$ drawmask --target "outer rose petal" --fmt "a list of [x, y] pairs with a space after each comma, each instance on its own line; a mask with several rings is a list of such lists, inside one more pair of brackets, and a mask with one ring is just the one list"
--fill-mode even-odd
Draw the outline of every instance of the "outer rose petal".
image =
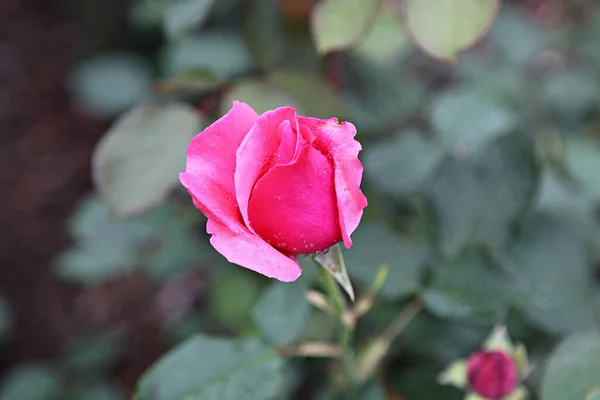
[[341, 236], [335, 192], [333, 166], [328, 158], [312, 146], [304, 147], [294, 162], [284, 165], [275, 166], [259, 179], [254, 187], [248, 207], [249, 218], [255, 232], [272, 245], [288, 254], [304, 254], [325, 250], [340, 240]]
[[[283, 107], [263, 113], [256, 121], [237, 150], [236, 157], [235, 182], [235, 191], [240, 212], [247, 227], [251, 229], [248, 216], [248, 204], [253, 187], [262, 174], [266, 172], [273, 162], [277, 155], [281, 140], [279, 130], [282, 122], [287, 120], [296, 125], [296, 111], [290, 107]], [[295, 130], [297, 126], [291, 126]]]
[[232, 109], [226, 114], [192, 139], [187, 151], [186, 172], [180, 174], [180, 181], [192, 196], [195, 204], [209, 219], [214, 219], [234, 230], [239, 230], [243, 228], [239, 216], [235, 195], [234, 176], [236, 165], [236, 151], [258, 117], [252, 108], [246, 104], [235, 100]]
[[207, 226], [207, 232], [212, 235], [210, 242], [217, 251], [226, 257], [229, 262], [236, 264], [272, 278], [287, 282], [295, 281], [300, 275], [302, 271], [298, 263], [295, 259], [282, 254], [258, 236], [245, 229], [237, 231], [233, 231], [226, 226], [209, 219]]
[[362, 148], [359, 142], [353, 139], [357, 132], [355, 126], [348, 122], [339, 123], [336, 118], [325, 120], [308, 117], [298, 117], [299, 124], [308, 126], [315, 136], [315, 147], [332, 156], [335, 169], [335, 185], [341, 230], [344, 246], [350, 249], [352, 242], [350, 236], [357, 227], [361, 219], [364, 208], [368, 205], [367, 200], [360, 189], [360, 184], [362, 179], [363, 167], [358, 158], [358, 154]]

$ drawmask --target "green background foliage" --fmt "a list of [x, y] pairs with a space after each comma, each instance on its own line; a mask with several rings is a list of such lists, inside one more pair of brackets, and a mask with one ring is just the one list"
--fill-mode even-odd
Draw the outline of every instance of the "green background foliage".
[[[459, 390], [438, 385], [435, 377], [449, 363], [476, 350], [493, 325], [506, 325], [511, 336], [527, 345], [535, 369], [525, 382], [535, 400], [587, 400], [600, 388], [600, 227], [598, 217], [600, 194], [600, 6], [587, 2], [543, 2], [545, 9], [517, 1], [475, 0], [301, 0], [134, 0], [127, 11], [127, 48], [102, 49], [73, 66], [67, 88], [80, 110], [113, 123], [92, 156], [95, 189], [73, 210], [67, 227], [73, 243], [53, 260], [53, 270], [65, 283], [91, 289], [141, 273], [173, 298], [194, 271], [202, 271], [207, 296], [197, 304], [189, 301], [166, 315], [162, 328], [166, 355], [145, 371], [136, 388], [124, 387], [112, 374], [130, 338], [106, 331], [74, 336], [61, 347], [61, 357], [41, 363], [24, 363], [8, 369], [0, 383], [0, 400], [120, 400], [135, 392], [138, 400], [349, 398], [363, 399], [450, 400], [463, 398]], [[367, 293], [380, 266], [388, 267], [388, 275], [371, 311], [358, 323], [356, 340], [360, 348], [400, 312], [410, 299], [419, 299], [425, 307], [392, 345], [381, 374], [352, 393], [339, 398], [327, 381], [329, 360], [285, 358], [280, 349], [306, 341], [332, 341], [336, 327], [331, 318], [305, 301], [305, 291], [318, 287], [314, 264], [302, 258], [303, 276], [293, 284], [274, 282], [230, 264], [210, 247], [204, 226], [206, 221], [177, 182], [177, 173], [185, 167], [185, 148], [192, 136], [227, 111], [235, 98], [249, 103], [258, 113], [280, 106], [295, 106], [300, 114], [325, 118], [334, 116], [356, 124], [364, 150], [360, 156], [366, 169], [362, 188], [370, 202], [351, 249], [344, 251], [348, 272], [359, 296]], [[11, 335], [15, 310], [0, 298], [0, 343]]]

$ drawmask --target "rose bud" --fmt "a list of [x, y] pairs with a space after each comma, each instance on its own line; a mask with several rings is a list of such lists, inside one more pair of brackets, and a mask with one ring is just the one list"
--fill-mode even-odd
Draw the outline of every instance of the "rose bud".
[[247, 104], [235, 100], [230, 111], [192, 139], [187, 151], [186, 171], [180, 174], [180, 180], [192, 197], [195, 206], [208, 217], [207, 232], [212, 235], [210, 241], [214, 248], [231, 262], [281, 281], [295, 281], [302, 272], [295, 256], [323, 251], [341, 240], [348, 249], [352, 244], [350, 236], [359, 223], [367, 201], [360, 189], [363, 167], [357, 156], [362, 147], [354, 138], [356, 130], [352, 123], [298, 116], [293, 108], [283, 107], [259, 115]]
[[467, 359], [467, 379], [471, 390], [479, 395], [492, 400], [500, 399], [511, 394], [515, 390], [519, 380], [517, 364], [510, 355], [503, 351], [494, 350], [492, 351], [481, 351], [474, 354]]

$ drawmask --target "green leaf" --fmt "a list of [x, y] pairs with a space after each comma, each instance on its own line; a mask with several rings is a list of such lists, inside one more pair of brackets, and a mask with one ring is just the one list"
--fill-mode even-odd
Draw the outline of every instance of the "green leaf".
[[228, 327], [235, 329], [241, 329], [247, 324], [249, 311], [256, 302], [260, 295], [260, 280], [255, 274], [236, 266], [231, 266], [228, 268], [223, 267], [212, 279], [209, 288], [209, 306], [214, 317], [220, 323]]
[[560, 334], [574, 332], [594, 326], [600, 303], [600, 299], [594, 285], [592, 265], [586, 240], [578, 233], [562, 218], [542, 213], [535, 213], [525, 221], [521, 235], [509, 254], [504, 266], [517, 278], [521, 295], [525, 299], [524, 310], [529, 320], [549, 332]]
[[122, 338], [116, 335], [105, 333], [76, 338], [68, 340], [62, 350], [62, 356], [64, 365], [76, 372], [95, 370], [100, 370], [105, 369], [111, 366], [123, 352], [124, 348]]
[[236, 83], [222, 98], [220, 104], [220, 111], [222, 115], [231, 109], [233, 101], [238, 100], [247, 103], [259, 114], [278, 107], [287, 106], [293, 107], [300, 111], [302, 108], [292, 96], [276, 86], [264, 81], [256, 80], [247, 80]]
[[357, 388], [356, 392], [349, 395], [344, 395], [338, 398], [340, 400], [386, 400], [386, 392], [385, 388], [381, 384], [374, 380], [371, 380], [358, 389]]
[[159, 361], [145, 373], [138, 385], [136, 400], [237, 400], [241, 399], [254, 400], [263, 400], [274, 399], [279, 392], [283, 381], [283, 373], [284, 361], [276, 352], [255, 339], [246, 339], [230, 340], [197, 335], [178, 346]]
[[285, 39], [284, 24], [280, 3], [272, 0], [255, 0], [248, 4], [249, 9], [244, 16], [244, 37], [252, 57], [257, 65], [261, 68], [266, 69], [275, 65], [282, 60], [285, 53], [287, 44]]
[[174, 77], [165, 79], [159, 82], [155, 86], [155, 90], [160, 93], [183, 92], [207, 92], [213, 90], [223, 84], [223, 80], [208, 70], [194, 68]]
[[[314, 260], [323, 270], [319, 269], [319, 273], [325, 273], [330, 275], [345, 292], [353, 303], [355, 300], [355, 292], [347, 271], [341, 244], [337, 243], [324, 252], [321, 252], [313, 255]], [[339, 297], [333, 300], [334, 309], [340, 317], [343, 310], [343, 301]]]
[[412, 76], [406, 68], [397, 63], [390, 66], [379, 65], [368, 59], [352, 55], [343, 70], [345, 82], [352, 82], [352, 86], [345, 89], [342, 93], [342, 99], [348, 115], [352, 115], [352, 120], [362, 133], [377, 135], [388, 132], [391, 127], [395, 128], [406, 119], [416, 112], [424, 96], [424, 87], [416, 76]]
[[580, 68], [564, 70], [554, 72], [545, 77], [542, 82], [542, 94], [549, 105], [557, 114], [563, 117], [574, 118], [579, 118], [589, 111], [593, 109], [598, 102], [598, 89], [599, 85], [598, 74], [591, 70]]
[[263, 333], [274, 344], [280, 346], [294, 343], [301, 335], [308, 319], [310, 308], [308, 302], [304, 299], [305, 286], [302, 282], [288, 283], [283, 283], [277, 282], [270, 285], [262, 294], [258, 302], [252, 309], [251, 313], [252, 317]]
[[534, 18], [532, 18], [521, 9], [505, 4], [502, 9], [490, 33], [490, 38], [508, 60], [515, 64], [523, 64], [529, 61], [540, 51], [548, 45], [552, 37], [549, 33], [541, 28], [536, 22]]
[[353, 45], [370, 26], [375, 18], [380, 2], [379, 0], [323, 0], [316, 5], [311, 18], [311, 27], [316, 47], [318, 52], [324, 54], [332, 51], [345, 49]]
[[467, 48], [479, 41], [491, 26], [499, 8], [500, 4], [498, 0], [406, 0], [406, 14], [407, 26], [418, 45], [427, 53], [436, 58], [448, 60], [454, 60], [458, 52]]
[[311, 74], [288, 70], [277, 70], [267, 76], [267, 81], [272, 83], [291, 95], [300, 106], [303, 114], [312, 117], [321, 118], [342, 117], [344, 113], [338, 94], [319, 76], [315, 74]]
[[453, 151], [457, 150], [470, 154], [500, 136], [511, 132], [516, 126], [518, 121], [516, 114], [474, 88], [460, 87], [441, 93], [434, 98], [429, 110], [429, 117], [440, 138], [443, 145]]
[[433, 279], [430, 285], [423, 294], [423, 299], [427, 308], [438, 316], [453, 319], [467, 319], [492, 324], [505, 319], [513, 298], [515, 282], [510, 275], [496, 265], [479, 251], [470, 250], [454, 260], [437, 266], [433, 271]]
[[584, 25], [583, 40], [575, 44], [581, 46], [581, 51], [597, 63], [600, 63], [600, 49], [597, 45], [597, 39], [600, 35], [600, 10], [597, 6], [593, 12], [593, 16], [588, 16], [589, 20], [591, 23], [587, 25]]
[[[427, 313], [421, 313], [407, 326], [401, 335], [402, 349], [412, 355], [428, 358], [443, 366], [448, 365], [458, 359], [462, 359], [467, 355], [477, 350], [489, 332], [489, 327], [475, 324], [437, 318]], [[435, 373], [437, 375], [444, 367], [440, 367]]]
[[348, 274], [367, 285], [371, 284], [380, 266], [384, 265], [388, 266], [388, 277], [380, 292], [382, 297], [389, 299], [393, 299], [411, 294], [417, 291], [420, 286], [421, 273], [424, 266], [426, 254], [422, 248], [410, 244], [400, 236], [383, 226], [371, 223], [362, 223], [352, 236], [354, 244], [350, 249], [344, 251]]
[[92, 160], [92, 165], [95, 184], [98, 188], [100, 196], [114, 217], [125, 217], [146, 211], [158, 205], [178, 182], [178, 174], [185, 168], [185, 151], [192, 137], [199, 132], [202, 126], [202, 119], [199, 113], [184, 103], [145, 104], [132, 110], [120, 118], [111, 128], [96, 147]]
[[93, 382], [91, 383], [84, 383], [79, 385], [74, 388], [67, 398], [69, 400], [124, 400], [127, 398], [123, 390], [112, 383], [104, 382]]
[[229, 78], [248, 71], [252, 68], [251, 57], [239, 34], [230, 30], [206, 30], [201, 33], [187, 36], [181, 40], [170, 43], [164, 50], [162, 54], [162, 66], [164, 74], [168, 77], [178, 76], [192, 69], [206, 69], [219, 78]]
[[60, 384], [59, 379], [56, 373], [46, 366], [31, 364], [27, 364], [15, 368], [9, 371], [4, 377], [0, 383], [0, 400], [51, 400], [56, 398], [60, 389]]
[[162, 281], [186, 270], [199, 260], [207, 259], [216, 253], [204, 238], [198, 237], [194, 229], [203, 216], [194, 207], [184, 208], [178, 208], [163, 206], [154, 212], [143, 217], [144, 221], [155, 229], [155, 234], [138, 247], [138, 258], [145, 269], [153, 278]]
[[594, 203], [587, 197], [584, 194], [576, 184], [557, 172], [547, 168], [542, 172], [540, 187], [536, 197], [535, 209], [543, 211], [556, 216], [567, 218], [584, 231], [590, 233], [596, 229], [594, 214]]
[[151, 275], [158, 279], [163, 279], [186, 268], [194, 261], [213, 253], [196, 238], [191, 229], [201, 215], [194, 209], [189, 213], [164, 206], [151, 213], [140, 217], [117, 221], [111, 220], [105, 207], [95, 197], [89, 197], [79, 205], [69, 222], [71, 234], [76, 240], [75, 245], [58, 256], [54, 263], [62, 279], [86, 285], [95, 285], [123, 275], [133, 270], [135, 266], [142, 265], [147, 268]]
[[587, 400], [592, 392], [599, 388], [600, 378], [600, 334], [596, 331], [578, 333], [566, 338], [555, 351], [550, 358], [546, 366], [541, 383], [541, 400], [554, 400], [577, 399]]
[[129, 20], [133, 26], [140, 29], [151, 28], [160, 24], [166, 11], [172, 0], [135, 0], [129, 12]]
[[600, 142], [591, 138], [579, 136], [570, 136], [566, 138], [564, 150], [566, 167], [569, 173], [581, 183], [584, 193], [592, 199], [596, 200], [600, 199], [600, 175], [597, 173], [600, 169]]
[[509, 227], [527, 210], [537, 188], [538, 170], [534, 160], [533, 146], [529, 138], [519, 134], [512, 134], [503, 137], [490, 144], [472, 159], [461, 160], [457, 159], [448, 160], [440, 169], [440, 174], [435, 178], [430, 191], [430, 198], [437, 218], [439, 245], [445, 255], [455, 255], [468, 243], [476, 243], [494, 247], [502, 245], [507, 239]]
[[360, 56], [382, 64], [387, 64], [395, 62], [411, 48], [411, 44], [407, 32], [396, 14], [388, 7], [383, 4], [377, 15], [375, 20], [369, 30], [360, 39], [353, 51]]
[[149, 94], [153, 76], [149, 63], [140, 56], [130, 53], [105, 53], [83, 61], [75, 66], [68, 79], [68, 85], [77, 103], [83, 110], [91, 115], [101, 117], [114, 117], [143, 101]]
[[11, 328], [13, 323], [11, 313], [7, 303], [4, 299], [0, 297], [0, 342], [7, 336]]
[[458, 66], [460, 75], [466, 79], [472, 89], [481, 93], [483, 97], [504, 104], [513, 104], [520, 106], [527, 99], [523, 94], [524, 91], [534, 91], [533, 82], [527, 78], [520, 67], [516, 66], [499, 63], [493, 59], [485, 62], [475, 56], [470, 57], [466, 56], [461, 57]]
[[176, 39], [198, 27], [204, 22], [208, 15], [215, 0], [176, 0], [170, 2], [163, 15], [163, 28], [166, 35], [169, 39]]
[[383, 140], [366, 148], [363, 155], [366, 174], [373, 182], [380, 192], [400, 196], [410, 194], [422, 188], [425, 183], [431, 176], [435, 169], [441, 162], [446, 153], [437, 143], [424, 139], [423, 135], [412, 131], [398, 134], [390, 140]]

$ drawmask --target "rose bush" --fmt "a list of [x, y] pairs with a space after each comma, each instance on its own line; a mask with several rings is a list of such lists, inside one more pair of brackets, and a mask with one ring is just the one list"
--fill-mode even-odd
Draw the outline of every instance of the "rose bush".
[[362, 147], [354, 138], [356, 130], [352, 123], [298, 116], [292, 107], [281, 107], [259, 115], [247, 104], [235, 101], [231, 110], [192, 139], [187, 151], [186, 171], [180, 174], [181, 182], [192, 196], [195, 206], [208, 217], [207, 228], [212, 246], [231, 262], [281, 281], [295, 281], [302, 272], [295, 255], [322, 252], [341, 240], [348, 249], [352, 244], [350, 236], [358, 225], [368, 201], [360, 190], [363, 168], [357, 156]]

